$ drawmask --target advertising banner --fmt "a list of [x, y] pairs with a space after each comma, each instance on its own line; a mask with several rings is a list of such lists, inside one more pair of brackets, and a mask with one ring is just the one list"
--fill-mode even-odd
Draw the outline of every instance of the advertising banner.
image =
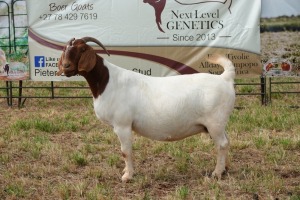
[[[203, 72], [215, 74], [220, 74], [224, 69], [220, 66], [212, 64], [206, 61], [210, 54], [224, 54], [234, 63], [238, 77], [245, 77], [258, 76], [263, 72], [260, 57], [260, 26], [261, 0], [241, 0], [237, 1], [229, 0], [168, 0], [133, 0], [129, 1], [119, 0], [47, 0], [43, 1], [27, 0], [28, 20], [29, 27], [28, 38], [31, 68], [31, 79], [44, 81], [63, 80], [68, 79], [62, 76], [58, 77], [54, 74], [58, 71], [57, 62], [64, 46], [69, 39], [88, 36], [96, 38], [101, 41], [112, 56], [107, 56], [101, 48], [95, 45], [94, 47], [100, 55], [110, 62], [132, 71], [152, 76], [165, 76]], [[83, 80], [79, 77], [73, 77], [67, 80]]]
[[21, 80], [25, 80], [29, 79], [29, 60], [27, 56], [28, 49], [27, 44], [27, 26], [26, 5], [26, 1], [18, 1], [6, 0], [4, 1], [0, 1], [0, 80], [7, 81]]

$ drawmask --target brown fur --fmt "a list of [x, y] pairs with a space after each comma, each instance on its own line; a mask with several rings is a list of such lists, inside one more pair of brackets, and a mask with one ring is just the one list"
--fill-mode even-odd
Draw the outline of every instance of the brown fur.
[[88, 82], [94, 98], [98, 97], [100, 95], [104, 92], [106, 86], [109, 80], [109, 73], [107, 67], [104, 65], [103, 58], [97, 55], [92, 47], [88, 46], [84, 40], [80, 39], [75, 40], [74, 38], [69, 41], [65, 47], [61, 56], [58, 62], [58, 66], [59, 70], [57, 73], [58, 76], [64, 73], [68, 77], [73, 76], [78, 74], [83, 76]]

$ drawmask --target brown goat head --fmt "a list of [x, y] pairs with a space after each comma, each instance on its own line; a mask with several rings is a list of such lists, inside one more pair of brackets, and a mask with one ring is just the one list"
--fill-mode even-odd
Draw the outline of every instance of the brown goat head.
[[57, 73], [58, 76], [62, 74], [63, 73], [68, 77], [70, 77], [78, 74], [82, 75], [87, 72], [90, 72], [96, 64], [97, 56], [93, 48], [85, 43], [89, 42], [93, 42], [97, 44], [102, 47], [107, 54], [110, 55], [104, 46], [97, 39], [90, 37], [83, 37], [85, 38], [78, 39], [72, 38], [72, 39], [68, 41], [67, 45], [64, 47], [63, 52], [58, 62], [58, 66], [59, 70]]

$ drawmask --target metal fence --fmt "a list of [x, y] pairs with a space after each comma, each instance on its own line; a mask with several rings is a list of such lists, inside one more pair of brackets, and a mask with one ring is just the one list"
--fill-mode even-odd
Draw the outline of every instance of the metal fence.
[[[68, 86], [60, 86], [56, 85], [56, 82], [45, 82], [43, 86], [37, 86], [40, 82], [25, 81], [25, 83], [29, 82], [32, 84], [29, 86], [24, 85], [24, 81], [6, 81], [6, 84], [2, 87], [0, 87], [0, 93], [2, 89], [3, 96], [0, 97], [6, 99], [8, 106], [13, 106], [13, 99], [17, 100], [17, 107], [23, 107], [27, 99], [32, 99], [34, 98], [39, 99], [43, 99], [48, 98], [48, 99], [71, 98], [93, 98], [88, 92], [83, 95], [74, 95], [74, 92], [60, 94], [57, 90], [87, 90], [90, 88], [84, 83], [80, 86], [72, 86], [72, 84], [68, 84]], [[276, 94], [299, 95], [300, 93], [300, 81], [281, 81], [277, 78], [267, 77], [261, 76], [263, 77], [257, 78], [255, 82], [247, 83], [236, 83], [235, 86], [238, 91], [238, 87], [249, 86], [253, 86], [257, 88], [257, 89], [250, 92], [237, 92], [237, 98], [241, 97], [241, 96], [245, 97], [254, 96], [259, 98], [262, 106], [271, 105], [272, 101], [272, 96]], [[293, 88], [299, 88], [292, 91], [284, 89], [285, 90], [279, 90], [274, 87], [276, 85], [288, 85], [286, 84], [293, 85]], [[33, 94], [31, 96], [29, 91], [25, 96], [24, 91], [31, 89], [36, 90], [43, 89], [47, 90], [41, 95], [37, 95]], [[299, 108], [296, 101], [294, 105], [287, 105], [292, 107]]]
[[[51, 81], [52, 82], [46, 82], [44, 86], [31, 86], [25, 86], [23, 85], [24, 81], [6, 81], [6, 86], [2, 87], [0, 87], [0, 90], [6, 90], [4, 93], [7, 95], [0, 98], [6, 98], [7, 104], [9, 106], [13, 106], [13, 99], [17, 99], [17, 103], [18, 107], [23, 107], [27, 99], [49, 99], [70, 98], [89, 98], [93, 97], [91, 95], [87, 95], [73, 96], [69, 94], [65, 95], [61, 95], [55, 92], [60, 89], [65, 90], [70, 89], [75, 90], [73, 89], [86, 90], [90, 88], [86, 86], [55, 86], [55, 82]], [[47, 93], [48, 94], [38, 95], [24, 95], [23, 92], [27, 90], [32, 89], [37, 90], [42, 89], [46, 89]], [[41, 82], [36, 82], [37, 83], [36, 85]]]
[[260, 96], [261, 104], [262, 105], [267, 105], [267, 100], [266, 81], [266, 77], [262, 76], [260, 78], [260, 82], [252, 83], [236, 83], [235, 85], [236, 87], [241, 86], [250, 86], [248, 85], [258, 86], [259, 88], [259, 92], [239, 92], [235, 94], [238, 96]]
[[[56, 82], [50, 81], [52, 82], [44, 82], [42, 86], [35, 86], [42, 82], [31, 82], [29, 87], [23, 84], [28, 82], [26, 81], [6, 81], [5, 86], [1, 87], [0, 86], [0, 90], [5, 90], [1, 93], [6, 95], [0, 97], [1, 98], [5, 98], [8, 106], [13, 106], [13, 99], [17, 100], [17, 107], [23, 107], [27, 99], [48, 99], [71, 98], [92, 98], [92, 95], [74, 95], [74, 92], [66, 93], [65, 92], [63, 96], [56, 91], [61, 90], [69, 90], [67, 89], [76, 90], [87, 90], [90, 88], [87, 86], [56, 86]], [[262, 77], [259, 82], [255, 83], [239, 83], [234, 86], [238, 87], [240, 86], [251, 85], [256, 86], [260, 88], [260, 92], [244, 93], [237, 93], [237, 96], [259, 96], [262, 105], [267, 105], [266, 78]], [[37, 90], [41, 89], [46, 91], [40, 95], [36, 95], [35, 93], [25, 92], [30, 89]], [[24, 93], [28, 93], [25, 96]], [[72, 85], [71, 83], [67, 85]]]
[[[271, 78], [269, 78], [269, 97], [268, 101], [271, 105], [272, 101], [272, 96], [278, 94], [284, 94], [299, 95], [300, 93], [300, 81], [280, 81], [274, 80]], [[290, 91], [284, 90], [280, 90], [273, 87], [277, 85], [298, 85], [298, 86], [297, 90]], [[300, 108], [300, 105], [296, 104], [300, 102], [295, 102], [295, 105], [289, 105], [292, 107], [296, 108]]]
[[[87, 91], [83, 94], [79, 94], [71, 91], [80, 90], [90, 90], [86, 82], [81, 82], [74, 84], [65, 82], [67, 86], [61, 86], [61, 82], [45, 82], [21, 81], [6, 81], [5, 84], [0, 85], [0, 99], [6, 99], [8, 106], [13, 106], [13, 100], [17, 100], [17, 106], [22, 107], [27, 99], [50, 99], [73, 98], [92, 98], [91, 94]], [[300, 81], [287, 81], [284, 79], [279, 78], [265, 77], [263, 76], [259, 78], [255, 78], [255, 81], [247, 82], [239, 83], [238, 81], [235, 85], [237, 99], [242, 98], [255, 97], [260, 100], [260, 104], [264, 106], [272, 104], [273, 100], [273, 96], [278, 94], [293, 95], [300, 95]], [[294, 105], [287, 105], [295, 108], [299, 108], [299, 102], [297, 101], [292, 103]], [[31, 92], [32, 90], [36, 91], [41, 90], [46, 90], [41, 94], [37, 95], [36, 92]], [[239, 88], [248, 87], [249, 86], [253, 87], [256, 89], [245, 90]], [[291, 89], [289, 88], [281, 87], [284, 85], [291, 85]], [[64, 92], [60, 93], [61, 90], [69, 90], [72, 92]], [[298, 80], [299, 77], [293, 80]], [[237, 106], [238, 109], [242, 107]], [[279, 88], [275, 86], [281, 86]]]

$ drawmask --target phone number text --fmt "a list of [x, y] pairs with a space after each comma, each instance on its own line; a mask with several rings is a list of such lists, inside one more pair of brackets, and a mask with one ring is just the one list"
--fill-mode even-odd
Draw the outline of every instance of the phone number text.
[[98, 18], [98, 17], [97, 13], [68, 13], [66, 14], [42, 14], [39, 18], [42, 20], [68, 20], [72, 21], [79, 20], [97, 20]]

